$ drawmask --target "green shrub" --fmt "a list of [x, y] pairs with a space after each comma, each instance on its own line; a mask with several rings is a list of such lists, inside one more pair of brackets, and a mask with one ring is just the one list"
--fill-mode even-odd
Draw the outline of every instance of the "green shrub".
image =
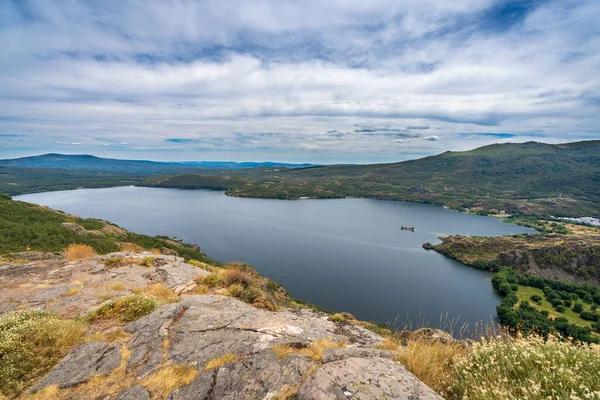
[[275, 293], [279, 288], [279, 284], [278, 284], [274, 281], [269, 279], [267, 283], [266, 288], [267, 292], [271, 293]]
[[156, 306], [156, 300], [152, 298], [140, 295], [130, 295], [116, 299], [110, 300], [104, 303], [96, 309], [88, 314], [88, 320], [93, 322], [100, 320], [109, 320], [113, 319], [127, 322], [135, 320], [152, 312]]
[[339, 313], [335, 313], [337, 314], [332, 315], [330, 319], [332, 321], [338, 323], [336, 322], [341, 322], [345, 321], [345, 317], [341, 314]]
[[210, 274], [205, 276], [202, 281], [203, 284], [209, 287], [217, 287], [223, 285], [223, 281], [221, 277], [218, 273], [212, 273]]
[[579, 312], [583, 311], [583, 305], [580, 303], [575, 303], [573, 306], [573, 311], [577, 313], [581, 313]]
[[239, 298], [244, 301], [248, 303], [252, 303], [262, 295], [261, 291], [257, 288], [250, 286], [251, 287], [244, 288], [244, 289], [240, 295]]
[[236, 297], [240, 297], [243, 291], [244, 291], [244, 287], [240, 284], [239, 284], [235, 283], [237, 284], [233, 284], [228, 287], [228, 294], [231, 296]]
[[155, 257], [149, 256], [145, 257], [140, 261], [140, 264], [141, 266], [150, 267], [154, 264], [155, 260]]
[[539, 295], [535, 295], [535, 294], [530, 297], [531, 301], [533, 301], [535, 303], [540, 304], [542, 300], [542, 299]]
[[37, 378], [43, 375], [68, 353], [71, 347], [82, 340], [85, 329], [85, 324], [71, 320], [65, 320], [39, 310], [26, 310], [8, 313], [0, 318], [0, 397], [15, 397], [33, 382]]
[[455, 364], [456, 377], [451, 389], [453, 394], [452, 398], [476, 400], [503, 399], [554, 399], [597, 398], [597, 394], [600, 389], [600, 380], [597, 375], [600, 370], [600, 347], [596, 345], [581, 345], [566, 341], [561, 341], [550, 335], [547, 341], [537, 336], [530, 336], [526, 338], [508, 339], [504, 341], [486, 341], [474, 344], [470, 352]]
[[103, 262], [105, 266], [110, 267], [118, 266], [123, 260], [121, 257], [112, 257], [104, 260], [104, 262]]
[[563, 313], [567, 310], [566, 309], [563, 305], [559, 305], [555, 307], [555, 310], [558, 312]]

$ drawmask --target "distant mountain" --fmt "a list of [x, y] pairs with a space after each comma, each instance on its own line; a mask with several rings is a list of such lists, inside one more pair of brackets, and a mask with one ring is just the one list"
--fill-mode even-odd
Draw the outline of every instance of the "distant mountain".
[[196, 169], [235, 170], [264, 167], [275, 168], [303, 168], [313, 166], [313, 164], [293, 164], [270, 162], [251, 162], [209, 161], [187, 162], [158, 162], [142, 160], [125, 160], [95, 157], [91, 155], [68, 155], [52, 153], [37, 156], [0, 160], [0, 167], [50, 169], [61, 169], [126, 174], [150, 175], [188, 171]]

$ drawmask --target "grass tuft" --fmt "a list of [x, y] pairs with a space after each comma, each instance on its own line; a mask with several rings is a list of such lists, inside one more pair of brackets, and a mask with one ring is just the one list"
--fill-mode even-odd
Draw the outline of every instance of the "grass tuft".
[[179, 301], [179, 297], [175, 293], [174, 291], [170, 289], [159, 283], [160, 284], [155, 284], [151, 285], [147, 288], [145, 293], [147, 296], [155, 298], [160, 304], [167, 304], [177, 302]]
[[108, 301], [97, 308], [88, 314], [87, 319], [92, 322], [107, 320], [117, 320], [127, 322], [138, 319], [152, 312], [155, 308], [157, 304], [156, 300], [148, 297], [137, 295], [131, 295]]
[[443, 343], [439, 341], [432, 341], [425, 339], [409, 339], [406, 346], [398, 349], [395, 353], [394, 359], [405, 365], [407, 369], [417, 376], [418, 378], [438, 393], [444, 395], [455, 378], [456, 375], [452, 367], [457, 357], [464, 355], [467, 352], [460, 342], [448, 343]]
[[152, 399], [165, 399], [170, 393], [179, 388], [190, 384], [200, 372], [195, 368], [188, 365], [167, 365], [155, 373], [143, 379], [142, 384], [152, 395]]
[[280, 358], [285, 358], [291, 355], [296, 354], [307, 356], [313, 361], [322, 362], [322, 355], [323, 351], [329, 348], [342, 348], [346, 347], [346, 342], [335, 342], [325, 338], [323, 338], [312, 342], [309, 346], [303, 347], [296, 344], [278, 344], [271, 347], [272, 351]]
[[228, 353], [218, 357], [214, 358], [208, 361], [205, 366], [204, 370], [206, 371], [221, 367], [222, 366], [228, 364], [234, 363], [238, 361], [238, 358], [232, 353]]
[[66, 249], [63, 250], [63, 254], [68, 261], [80, 260], [90, 258], [96, 256], [97, 254], [93, 247], [89, 245], [72, 243], [68, 245]]
[[534, 335], [524, 338], [520, 337], [502, 340], [487, 340], [474, 344], [472, 351], [457, 362], [455, 367], [456, 377], [451, 387], [452, 398], [468, 398], [474, 400], [503, 399], [591, 399], [600, 397], [600, 380], [597, 375], [600, 370], [600, 345], [579, 344], [569, 341], [562, 341], [553, 336], [549, 336], [548, 341]]
[[156, 259], [156, 258], [151, 256], [147, 256], [142, 259], [139, 264], [142, 266], [149, 267], [153, 266]]

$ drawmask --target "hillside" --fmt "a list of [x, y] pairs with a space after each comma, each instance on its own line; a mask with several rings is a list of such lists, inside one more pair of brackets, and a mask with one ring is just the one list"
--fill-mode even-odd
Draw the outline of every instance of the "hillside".
[[455, 209], [481, 213], [499, 212], [562, 216], [600, 216], [600, 140], [554, 145], [532, 142], [517, 144], [496, 144], [465, 152], [447, 152], [434, 156], [390, 164], [320, 166], [267, 164], [260, 163], [254, 168], [243, 168], [249, 163], [237, 164], [235, 168], [219, 169], [202, 169], [193, 164], [101, 159], [89, 156], [74, 156], [52, 155], [0, 161], [0, 192], [13, 195], [49, 190], [73, 189], [80, 187], [102, 187], [134, 184], [135, 185], [174, 188], [224, 190], [231, 196], [285, 199], [362, 197], [423, 202], [444, 205]]
[[[221, 187], [227, 188], [229, 195], [240, 196], [295, 199], [300, 197], [331, 198], [352, 196], [436, 203], [459, 209], [488, 212], [494, 210], [563, 216], [574, 215], [600, 215], [600, 140], [556, 145], [532, 142], [520, 144], [496, 144], [465, 152], [447, 152], [439, 155], [399, 163], [352, 166], [330, 166], [291, 170], [265, 170], [260, 176], [242, 172], [232, 174], [240, 179], [227, 181], [220, 176]], [[164, 187], [205, 188], [206, 175], [188, 175], [149, 180], [149, 185]]]
[[0, 254], [32, 251], [57, 253], [62, 251], [70, 244], [76, 243], [90, 245], [99, 255], [117, 251], [123, 248], [156, 249], [162, 253], [181, 256], [188, 260], [194, 260], [216, 264], [216, 262], [210, 259], [196, 246], [178, 242], [167, 237], [154, 237], [132, 233], [113, 224], [101, 220], [81, 218], [73, 215], [28, 203], [11, 200], [7, 195], [0, 195]]

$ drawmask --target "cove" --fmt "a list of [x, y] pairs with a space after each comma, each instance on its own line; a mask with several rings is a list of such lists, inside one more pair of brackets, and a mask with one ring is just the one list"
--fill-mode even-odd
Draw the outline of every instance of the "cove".
[[[394, 324], [400, 328], [412, 323], [413, 328], [419, 325], [439, 326], [442, 314], [445, 324], [454, 319], [457, 326], [490, 321], [495, 315], [495, 308], [500, 302], [490, 283], [491, 273], [471, 268], [421, 247], [424, 242], [439, 243], [437, 237], [454, 234], [490, 236], [534, 232], [527, 228], [505, 223], [496, 218], [470, 215], [426, 204], [363, 199], [309, 200], [291, 201], [229, 197], [222, 192], [134, 187], [99, 188], [19, 195], [14, 199], [47, 206], [85, 217], [105, 219], [132, 231], [145, 234], [175, 236], [191, 243], [197, 243], [208, 256], [221, 262], [242, 261], [254, 266], [260, 273], [280, 283], [295, 297], [335, 311], [348, 311], [363, 320]], [[415, 227], [415, 232], [401, 230], [402, 226]]]

